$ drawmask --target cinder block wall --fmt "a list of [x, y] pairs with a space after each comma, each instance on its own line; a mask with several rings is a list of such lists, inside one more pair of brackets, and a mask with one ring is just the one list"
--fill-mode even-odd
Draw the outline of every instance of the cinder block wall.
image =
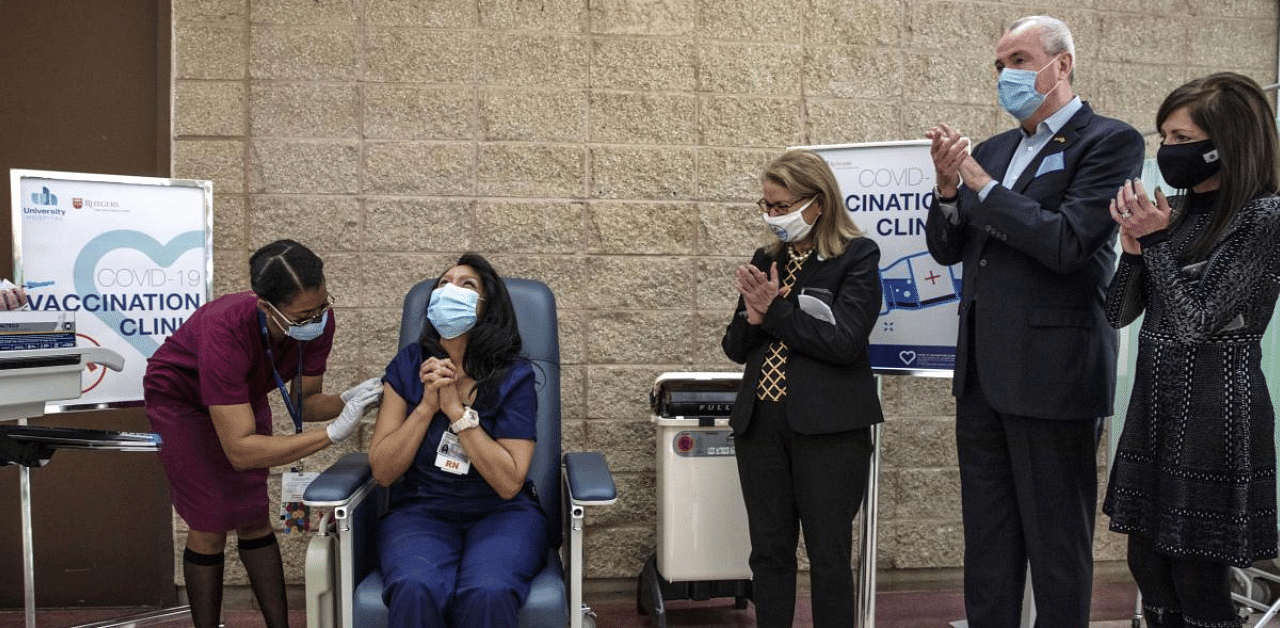
[[[1241, 71], [1268, 85], [1276, 81], [1277, 6], [1274, 0], [1140, 0], [1131, 3], [1005, 1], [885, 0], [174, 0], [173, 176], [214, 180], [216, 293], [247, 289], [247, 253], [279, 236], [303, 240], [325, 258], [331, 292], [337, 296], [338, 336], [326, 380], [333, 391], [379, 373], [395, 352], [400, 300], [409, 285], [442, 271], [463, 250], [483, 252], [505, 274], [543, 279], [557, 294], [561, 320], [565, 449], [605, 450], [619, 483], [621, 500], [589, 517], [587, 575], [596, 587], [627, 585], [654, 547], [654, 428], [648, 421], [647, 392], [656, 375], [670, 370], [733, 370], [717, 344], [735, 300], [730, 274], [766, 237], [754, 205], [760, 168], [786, 146], [914, 139], [942, 120], [979, 139], [1013, 125], [995, 103], [992, 50], [1005, 22], [1026, 14], [1049, 12], [1072, 25], [1078, 48], [1076, 88], [1098, 110], [1149, 131], [1163, 95], [1187, 79], [1221, 69]], [[953, 573], [961, 564], [958, 488], [949, 380], [887, 377], [878, 557], [883, 584]], [[300, 583], [305, 538], [283, 536], [290, 583]], [[1122, 559], [1123, 543], [1100, 519], [1098, 560]], [[305, 461], [317, 470], [345, 451], [366, 447], [371, 425], [361, 438]], [[174, 520], [179, 549], [185, 532]]]

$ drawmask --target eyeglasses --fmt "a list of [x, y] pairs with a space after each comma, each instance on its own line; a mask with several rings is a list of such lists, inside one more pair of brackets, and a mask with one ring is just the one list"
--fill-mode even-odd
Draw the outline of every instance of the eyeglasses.
[[768, 203], [763, 197], [755, 203], [763, 211], [772, 216], [783, 215], [790, 212], [792, 208], [806, 199], [803, 198], [788, 202], [780, 203]]
[[268, 303], [272, 308], [278, 314], [289, 324], [295, 326], [301, 326], [317, 322], [336, 304], [336, 299], [331, 293], [326, 296], [326, 302], [319, 307], [315, 315], [297, 322], [293, 321], [272, 304]]

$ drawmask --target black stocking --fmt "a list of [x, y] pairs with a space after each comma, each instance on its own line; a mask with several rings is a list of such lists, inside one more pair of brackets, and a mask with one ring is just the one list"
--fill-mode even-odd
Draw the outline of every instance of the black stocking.
[[184, 552], [184, 574], [194, 628], [218, 628], [220, 624], [225, 560], [224, 553], [210, 554], [202, 554], [187, 548]]
[[238, 553], [248, 575], [267, 628], [288, 628], [288, 616], [285, 584], [281, 554], [274, 532], [258, 539], [238, 539]]

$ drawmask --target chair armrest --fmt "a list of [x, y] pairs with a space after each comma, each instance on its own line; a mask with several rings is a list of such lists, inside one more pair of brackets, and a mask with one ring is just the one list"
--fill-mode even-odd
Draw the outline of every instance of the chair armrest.
[[305, 490], [303, 500], [306, 505], [318, 507], [340, 507], [360, 498], [371, 488], [372, 474], [366, 453], [356, 452], [345, 455], [318, 476]]
[[570, 501], [576, 505], [609, 505], [616, 501], [616, 487], [604, 455], [600, 452], [568, 452], [563, 455], [566, 482]]

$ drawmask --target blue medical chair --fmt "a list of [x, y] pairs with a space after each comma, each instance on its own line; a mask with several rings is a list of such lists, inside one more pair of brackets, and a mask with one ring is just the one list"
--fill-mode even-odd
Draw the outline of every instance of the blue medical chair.
[[[522, 355], [531, 361], [536, 374], [538, 443], [529, 470], [554, 537], [545, 568], [534, 578], [530, 595], [519, 615], [520, 628], [595, 628], [594, 615], [582, 602], [582, 562], [584, 507], [614, 503], [617, 491], [604, 458], [599, 452], [569, 452], [561, 457], [560, 394], [560, 368], [556, 308], [553, 294], [545, 284], [532, 280], [506, 278], [505, 282], [513, 302], [523, 346]], [[382, 600], [383, 582], [377, 563], [376, 538], [379, 516], [386, 511], [388, 492], [373, 480], [366, 453], [353, 453], [343, 456], [308, 487], [303, 498], [308, 506], [332, 508], [308, 549], [306, 569], [307, 628], [379, 628], [387, 626], [388, 612]], [[399, 347], [418, 341], [424, 323], [428, 302], [436, 281], [432, 279], [417, 283], [404, 298]]]

